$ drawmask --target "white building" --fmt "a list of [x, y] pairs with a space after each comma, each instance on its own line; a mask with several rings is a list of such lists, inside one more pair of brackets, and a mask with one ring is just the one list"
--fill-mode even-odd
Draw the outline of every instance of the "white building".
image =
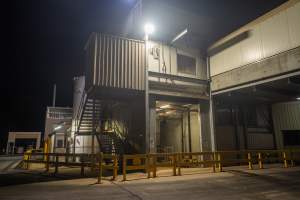
[[8, 136], [7, 147], [6, 152], [9, 154], [19, 154], [23, 153], [28, 149], [39, 149], [41, 144], [41, 132], [9, 132]]

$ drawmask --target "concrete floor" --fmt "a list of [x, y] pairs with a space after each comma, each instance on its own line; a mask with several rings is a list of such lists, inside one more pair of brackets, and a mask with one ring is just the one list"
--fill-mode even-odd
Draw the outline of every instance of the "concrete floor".
[[242, 200], [254, 199], [257, 200], [277, 199], [284, 200], [300, 199], [300, 167], [284, 169], [279, 167], [267, 169], [250, 171], [243, 167], [236, 167], [232, 168], [225, 168], [226, 172], [218, 173], [199, 173], [191, 175], [161, 177], [153, 179], [146, 179], [132, 180], [143, 176], [131, 176], [131, 181], [122, 182], [122, 181], [111, 182], [104, 179], [103, 184], [96, 184], [96, 178], [89, 178], [38, 183], [0, 187], [0, 199], [10, 200], [11, 199], [16, 200], [67, 199], [77, 200], [82, 199], [92, 200], [107, 199], [113, 200], [114, 199], [170, 199], [174, 200], [179, 199], [203, 199]]

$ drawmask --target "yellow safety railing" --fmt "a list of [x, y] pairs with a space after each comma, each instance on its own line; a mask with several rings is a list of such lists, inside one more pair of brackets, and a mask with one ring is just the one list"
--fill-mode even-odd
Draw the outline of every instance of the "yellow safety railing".
[[282, 163], [284, 168], [292, 167], [296, 165], [296, 162], [300, 162], [300, 149], [285, 149], [283, 150], [262, 150], [240, 151], [227, 151], [205, 152], [181, 153], [160, 153], [146, 154], [124, 155], [121, 156], [101, 153], [93, 154], [75, 154], [53, 153], [38, 153], [26, 152], [24, 155], [24, 165], [26, 169], [30, 169], [30, 163], [41, 163], [45, 165], [46, 171], [49, 171], [50, 167], [54, 167], [54, 173], [58, 173], [59, 166], [75, 166], [81, 168], [81, 173], [83, 176], [85, 167], [90, 167], [91, 169], [98, 168], [98, 183], [101, 183], [104, 170], [112, 170], [112, 180], [116, 180], [120, 168], [119, 161], [122, 161], [122, 172], [123, 180], [126, 181], [128, 172], [141, 170], [145, 172], [148, 178], [153, 177], [157, 177], [157, 171], [159, 167], [167, 167], [172, 169], [174, 176], [178, 175], [182, 175], [182, 168], [188, 168], [211, 167], [213, 172], [222, 171], [224, 166], [247, 165], [250, 170], [255, 168], [263, 169], [265, 164], [272, 163]]
[[134, 155], [123, 155], [122, 167], [123, 181], [127, 180], [126, 179], [126, 177], [127, 171], [140, 170], [145, 170], [146, 174], [147, 172], [147, 177], [150, 178], [150, 171], [149, 158], [148, 154], [136, 154]]
[[217, 167], [220, 172], [222, 171], [221, 158], [220, 154], [216, 152], [195, 152], [191, 153], [179, 153], [178, 156], [178, 171], [180, 176], [181, 174], [181, 168], [192, 167], [192, 168], [199, 167], [204, 167], [211, 166], [213, 172], [216, 172], [216, 169]]
[[158, 153], [154, 154], [148, 154], [149, 159], [148, 164], [149, 162], [149, 166], [148, 169], [153, 173], [152, 177], [156, 177], [157, 175], [157, 168], [160, 167], [168, 167], [173, 169], [173, 174], [175, 177], [178, 173], [177, 174], [178, 164], [178, 154], [174, 153]]
[[98, 183], [101, 183], [102, 178], [103, 174], [103, 170], [112, 170], [112, 180], [116, 180], [117, 174], [118, 176], [118, 171], [119, 167], [118, 164], [119, 156], [116, 155], [106, 154], [101, 153], [96, 155], [98, 155], [98, 170], [99, 168], [98, 177]]

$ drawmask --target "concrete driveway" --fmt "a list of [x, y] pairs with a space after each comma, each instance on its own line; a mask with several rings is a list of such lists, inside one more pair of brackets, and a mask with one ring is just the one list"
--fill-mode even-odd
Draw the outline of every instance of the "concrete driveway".
[[300, 199], [300, 167], [288, 168], [289, 169], [277, 168], [250, 171], [236, 167], [226, 169], [226, 172], [218, 173], [207, 173], [179, 176], [174, 176], [134, 180], [124, 182], [120, 181], [111, 182], [105, 179], [102, 184], [96, 184], [96, 178], [90, 178], [48, 182], [0, 187], [0, 199], [11, 200], [35, 200], [47, 199], [51, 200], [66, 199], [79, 200], [83, 199], [92, 200], [107, 199], [111, 200], [116, 199], [152, 199], [156, 200], [161, 199], [168, 199], [172, 200], [181, 199], [202, 199], [242, 200], [254, 199], [259, 200], [275, 199], [282, 200], [296, 200]]

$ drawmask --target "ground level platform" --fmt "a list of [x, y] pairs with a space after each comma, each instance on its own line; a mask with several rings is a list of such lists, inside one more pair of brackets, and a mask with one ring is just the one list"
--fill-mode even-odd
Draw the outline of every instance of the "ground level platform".
[[[300, 195], [300, 167], [296, 167], [284, 169], [277, 165], [269, 165], [264, 169], [248, 170], [246, 166], [228, 167], [224, 168], [224, 172], [220, 173], [213, 173], [208, 169], [202, 169], [198, 170], [192, 169], [185, 169], [184, 175], [180, 176], [171, 176], [171, 170], [160, 170], [158, 174], [161, 177], [147, 179], [143, 173], [135, 173], [128, 175], [129, 181], [123, 182], [120, 176], [118, 180], [113, 182], [108, 179], [104, 179], [102, 184], [96, 184], [97, 180], [93, 177], [68, 180], [56, 180], [65, 178], [70, 179], [72, 173], [50, 178], [42, 174], [39, 175], [45, 177], [40, 180], [46, 182], [38, 182], [30, 184], [25, 184], [6, 186], [0, 187], [0, 199], [28, 200], [43, 199], [87, 199], [91, 200], [96, 199], [119, 199], [170, 199], [174, 200], [179, 199], [223, 199], [221, 200], [250, 199], [260, 200], [267, 199], [283, 199], [288, 200], [299, 199]], [[39, 174], [32, 172], [36, 178]], [[28, 174], [32, 174], [29, 170]], [[5, 180], [1, 178], [1, 181]]]

